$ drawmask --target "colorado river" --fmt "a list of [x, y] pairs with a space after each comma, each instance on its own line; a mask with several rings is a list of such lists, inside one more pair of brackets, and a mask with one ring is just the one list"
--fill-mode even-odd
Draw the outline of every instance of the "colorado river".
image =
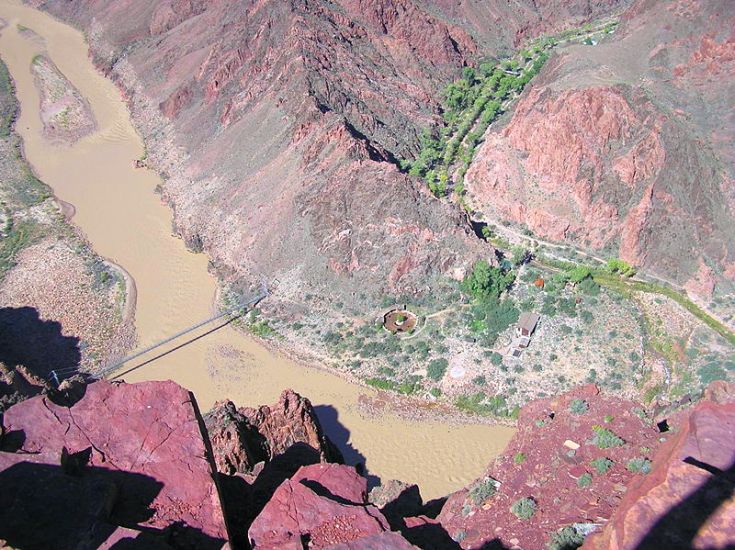
[[[141, 157], [144, 147], [134, 128], [119, 90], [95, 69], [88, 57], [87, 46], [81, 33], [43, 13], [10, 1], [1, 1], [0, 16], [8, 24], [0, 33], [0, 53], [14, 80], [22, 111], [15, 128], [23, 138], [25, 155], [40, 179], [52, 187], [57, 197], [77, 208], [73, 222], [83, 230], [96, 252], [122, 266], [132, 277], [137, 288], [135, 323], [140, 347], [156, 341], [212, 315], [217, 282], [207, 271], [208, 257], [188, 252], [181, 240], [172, 235], [172, 214], [153, 191], [160, 181], [155, 172], [132, 168], [132, 160]], [[358, 411], [358, 397], [373, 392], [321, 370], [306, 368], [268, 350], [230, 327], [225, 327], [124, 376], [127, 382], [169, 378], [193, 391], [202, 410], [207, 410], [216, 400], [228, 398], [240, 406], [275, 402], [281, 390], [289, 386], [312, 401], [328, 433], [352, 462], [363, 459], [369, 472], [383, 479], [398, 479], [419, 484], [424, 498], [434, 498], [455, 490], [480, 475], [490, 460], [503, 449], [514, 431], [510, 428], [484, 425], [455, 425], [432, 421], [408, 421], [389, 413], [368, 417]], [[45, 140], [39, 112], [39, 95], [31, 74], [31, 59], [40, 52], [46, 54], [87, 100], [97, 122], [97, 131], [70, 146], [55, 146]], [[43, 39], [19, 31], [18, 25], [30, 29]]]

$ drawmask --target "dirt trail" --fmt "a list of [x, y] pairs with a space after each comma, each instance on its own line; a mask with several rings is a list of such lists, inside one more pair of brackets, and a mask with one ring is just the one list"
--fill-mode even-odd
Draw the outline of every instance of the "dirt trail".
[[[75, 206], [74, 222], [82, 229], [97, 252], [123, 268], [134, 281], [137, 292], [135, 323], [141, 348], [212, 315], [216, 283], [207, 270], [208, 257], [187, 252], [183, 242], [171, 235], [171, 213], [153, 192], [160, 179], [151, 171], [132, 168], [132, 160], [142, 156], [144, 147], [132, 124], [126, 106], [115, 86], [96, 71], [89, 60], [82, 34], [38, 11], [6, 0], [0, 2], [0, 16], [9, 23], [0, 33], [0, 52], [14, 78], [22, 112], [16, 128], [24, 140], [26, 157], [42, 180], [51, 186], [59, 198]], [[425, 497], [433, 498], [455, 490], [480, 475], [489, 461], [505, 447], [513, 432], [511, 428], [481, 424], [454, 425], [435, 421], [408, 421], [389, 412], [377, 417], [364, 415], [359, 408], [359, 396], [374, 393], [332, 374], [300, 366], [226, 326], [125, 375], [127, 381], [171, 379], [194, 391], [201, 408], [207, 410], [215, 400], [229, 398], [241, 406], [275, 402], [282, 388], [291, 387], [311, 399], [326, 430], [352, 463], [364, 461], [370, 473], [385, 479], [395, 478], [418, 483]], [[71, 145], [54, 145], [45, 140], [39, 112], [40, 99], [30, 70], [33, 57], [44, 52], [87, 101], [98, 125], [95, 131]], [[18, 30], [19, 23], [40, 35], [42, 41]]]

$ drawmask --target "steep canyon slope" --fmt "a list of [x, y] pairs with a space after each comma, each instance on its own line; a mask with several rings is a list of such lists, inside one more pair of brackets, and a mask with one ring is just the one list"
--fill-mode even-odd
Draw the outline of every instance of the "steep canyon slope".
[[729, 291], [735, 274], [735, 186], [733, 135], [735, 126], [731, 107], [735, 96], [735, 12], [730, 2], [638, 2], [626, 11], [615, 34], [599, 44], [567, 47], [554, 57], [522, 99], [505, 128], [491, 129], [466, 178], [472, 205], [492, 219], [507, 219], [524, 225], [543, 238], [570, 242], [639, 265], [708, 299], [718, 281]]
[[150, 148], [147, 163], [168, 176], [163, 193], [175, 209], [177, 228], [193, 247], [206, 250], [226, 280], [253, 283], [264, 277], [280, 279], [279, 299], [301, 302], [304, 291], [371, 304], [383, 293], [424, 292], [437, 274], [459, 276], [481, 252], [462, 212], [431, 197], [419, 182], [400, 173], [392, 160], [416, 152], [419, 133], [437, 117], [439, 91], [463, 65], [475, 63], [481, 56], [509, 48], [523, 35], [578, 23], [606, 14], [626, 2], [562, 2], [557, 10], [526, 1], [517, 10], [502, 3], [471, 2], [458, 7], [448, 2], [378, 1], [230, 1], [211, 3], [193, 0], [149, 3], [134, 0], [123, 2], [31, 2], [85, 29], [95, 61], [113, 76], [129, 97], [138, 125]]

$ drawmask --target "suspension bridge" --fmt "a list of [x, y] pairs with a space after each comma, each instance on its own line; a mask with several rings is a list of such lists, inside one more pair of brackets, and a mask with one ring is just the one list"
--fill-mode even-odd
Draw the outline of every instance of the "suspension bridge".
[[76, 367], [51, 370], [47, 379], [54, 382], [57, 387], [63, 380], [79, 374], [96, 378], [105, 378], [117, 371], [130, 362], [166, 345], [204, 326], [224, 318], [228, 318], [228, 322], [242, 316], [270, 294], [268, 286], [264, 283], [257, 294], [236, 306], [231, 307], [221, 311], [214, 315], [184, 329], [176, 333], [121, 359], [115, 361], [92, 373], [81, 371]]

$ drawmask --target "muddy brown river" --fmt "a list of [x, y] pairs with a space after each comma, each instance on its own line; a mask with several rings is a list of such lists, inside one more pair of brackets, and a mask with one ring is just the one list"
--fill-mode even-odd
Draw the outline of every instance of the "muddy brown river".
[[[24, 140], [25, 156], [41, 179], [53, 188], [58, 198], [76, 207], [74, 219], [98, 253], [123, 267], [134, 280], [137, 291], [135, 322], [140, 347], [150, 344], [212, 315], [217, 281], [207, 272], [208, 257], [188, 252], [181, 240], [172, 235], [172, 214], [153, 191], [160, 180], [155, 172], [132, 168], [132, 160], [141, 157], [144, 149], [118, 89], [92, 66], [83, 34], [41, 12], [12, 1], [1, 0], [0, 15], [7, 25], [0, 32], [0, 53], [14, 80], [22, 111], [15, 127]], [[233, 328], [225, 327], [123, 376], [126, 381], [171, 379], [193, 391], [203, 411], [218, 399], [230, 398], [238, 405], [256, 405], [275, 401], [283, 388], [290, 387], [311, 399], [330, 437], [339, 445], [350, 462], [364, 461], [370, 474], [386, 479], [398, 479], [419, 484], [424, 498], [435, 498], [457, 489], [481, 474], [489, 461], [503, 449], [514, 432], [511, 428], [481, 424], [454, 424], [435, 421], [408, 421], [390, 412], [367, 416], [357, 408], [360, 394], [372, 395], [372, 390], [351, 383], [329, 372], [299, 365], [267, 349]], [[89, 102], [99, 128], [71, 146], [52, 145], [44, 139], [39, 111], [39, 95], [30, 72], [32, 57], [44, 52]], [[32, 29], [38, 36], [19, 31], [18, 25]]]

